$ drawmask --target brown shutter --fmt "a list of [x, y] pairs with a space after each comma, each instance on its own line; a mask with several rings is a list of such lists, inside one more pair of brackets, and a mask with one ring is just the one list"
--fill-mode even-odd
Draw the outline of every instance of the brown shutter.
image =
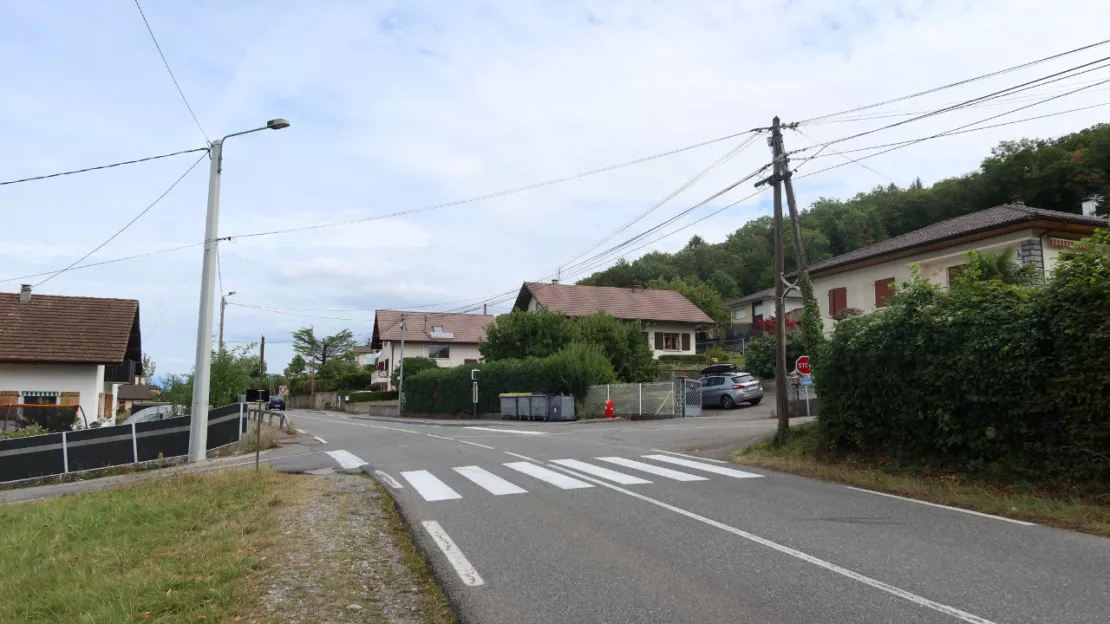
[[690, 333], [682, 333], [682, 351], [690, 351]]
[[61, 392], [58, 404], [61, 405], [77, 405], [81, 402], [79, 401], [80, 393], [78, 392]]
[[661, 332], [655, 332], [655, 350], [663, 350], [664, 346], [663, 333]]
[[642, 333], [642, 337], [644, 344], [650, 347], [650, 343], [649, 336], [648, 332], [640, 332]]
[[19, 395], [19, 391], [0, 391], [0, 405], [7, 405], [18, 404]]
[[830, 316], [836, 315], [842, 311], [847, 307], [846, 302], [846, 287], [842, 287], [829, 290], [829, 312]]
[[886, 278], [875, 281], [875, 308], [882, 308], [886, 306], [886, 302], [889, 297], [892, 296], [893, 292], [891, 287], [895, 280], [893, 278]]

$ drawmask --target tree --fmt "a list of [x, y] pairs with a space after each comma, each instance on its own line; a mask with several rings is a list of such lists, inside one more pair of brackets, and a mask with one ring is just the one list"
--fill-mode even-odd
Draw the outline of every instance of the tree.
[[736, 280], [730, 275], [722, 269], [716, 269], [709, 277], [708, 282], [724, 299], [734, 299], [740, 295], [740, 289]]
[[577, 342], [598, 346], [611, 364], [618, 381], [625, 382], [643, 382], [655, 380], [656, 372], [656, 363], [651, 349], [643, 338], [641, 322], [633, 321], [626, 321], [618, 319], [606, 313], [577, 318], [574, 322]]
[[[210, 371], [209, 394], [209, 404], [214, 407], [237, 402], [239, 396], [252, 386], [268, 386], [268, 380], [263, 381], [258, 378], [259, 360], [254, 343], [231, 349], [226, 349], [221, 352], [213, 351]], [[163, 399], [187, 412], [191, 410], [194, 376], [191, 371], [188, 375], [168, 375], [163, 378]]]
[[966, 254], [968, 265], [961, 275], [969, 279], [996, 280], [1008, 285], [1031, 286], [1038, 280], [1038, 272], [1034, 266], [1019, 264], [1011, 251], [1005, 250], [997, 253], [972, 251]]
[[[407, 357], [403, 359], [404, 374], [406, 378], [413, 376], [424, 370], [435, 369], [439, 368], [438, 364], [435, 360], [425, 357]], [[394, 367], [391, 377], [391, 383], [393, 388], [399, 387], [399, 379], [400, 367]]]
[[307, 372], [308, 364], [302, 356], [298, 352], [291, 359], [285, 370], [286, 377], [297, 377]]
[[654, 280], [648, 284], [649, 288], [676, 291], [680, 293], [710, 317], [718, 328], [723, 328], [728, 326], [730, 322], [730, 315], [724, 304], [722, 296], [711, 286], [695, 278], [687, 279], [675, 278], [671, 280]]
[[568, 346], [574, 338], [574, 330], [569, 319], [561, 314], [541, 308], [531, 312], [514, 309], [511, 313], [498, 316], [493, 324], [487, 327], [486, 338], [478, 347], [483, 358], [487, 361], [533, 357], [545, 357], [553, 354]]
[[144, 352], [142, 354], [142, 366], [143, 372], [142, 376], [148, 380], [153, 381], [156, 369], [156, 363], [148, 353]]
[[345, 329], [332, 336], [317, 338], [312, 328], [302, 328], [293, 333], [293, 350], [305, 359], [315, 359], [317, 365], [322, 367], [330, 358], [341, 358], [351, 353], [357, 344], [350, 330]]
[[[776, 375], [775, 338], [773, 334], [759, 337], [750, 342], [745, 353], [745, 365], [749, 372], [762, 379], [774, 379]], [[797, 358], [804, 354], [803, 343], [803, 332], [799, 330], [786, 331], [787, 361], [787, 372], [791, 371]]]

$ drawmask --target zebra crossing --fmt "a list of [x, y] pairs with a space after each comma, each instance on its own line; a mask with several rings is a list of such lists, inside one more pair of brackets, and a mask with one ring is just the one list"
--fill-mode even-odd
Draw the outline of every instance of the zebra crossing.
[[[463, 499], [460, 489], [468, 494], [502, 496], [530, 493], [529, 491], [553, 487], [559, 490], [572, 490], [594, 488], [594, 484], [532, 461], [514, 461], [487, 468], [475, 465], [452, 467], [442, 473], [443, 480], [428, 470], [410, 470], [400, 472], [401, 479], [426, 501], [431, 502]], [[659, 454], [642, 455], [637, 459], [611, 456], [594, 458], [589, 461], [574, 459], [554, 459], [549, 462], [579, 473], [624, 486], [650, 485], [655, 481], [669, 481], [688, 482], [705, 481], [712, 478], [696, 472], [738, 479], [759, 478], [763, 475], [732, 468]], [[618, 466], [620, 470], [608, 466]]]

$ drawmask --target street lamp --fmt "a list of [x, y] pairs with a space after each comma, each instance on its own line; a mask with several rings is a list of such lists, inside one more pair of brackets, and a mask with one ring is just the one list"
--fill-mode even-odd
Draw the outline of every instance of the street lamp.
[[[211, 160], [202, 270], [194, 376], [188, 462], [199, 462], [206, 458], [206, 450], [211, 361], [213, 296], [216, 274], [220, 181], [223, 145], [228, 138], [268, 129], [279, 130], [289, 127], [289, 121], [279, 118], [269, 120], [265, 126], [230, 134], [211, 142], [209, 154]], [[222, 321], [220, 342], [222, 348]]]
[[231, 291], [221, 296], [220, 317], [218, 335], [218, 350], [221, 354], [224, 350], [224, 319], [227, 302], [227, 298], [236, 294], [236, 291]]

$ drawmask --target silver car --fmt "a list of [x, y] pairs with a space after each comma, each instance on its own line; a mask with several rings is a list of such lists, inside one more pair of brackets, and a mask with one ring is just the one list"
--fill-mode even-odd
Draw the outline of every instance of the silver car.
[[739, 403], [747, 402], [753, 405], [758, 405], [764, 396], [764, 391], [761, 383], [750, 374], [745, 372], [738, 371], [727, 375], [721, 375], [709, 376], [702, 379], [702, 396], [703, 406], [718, 405], [725, 409], [732, 409]]

